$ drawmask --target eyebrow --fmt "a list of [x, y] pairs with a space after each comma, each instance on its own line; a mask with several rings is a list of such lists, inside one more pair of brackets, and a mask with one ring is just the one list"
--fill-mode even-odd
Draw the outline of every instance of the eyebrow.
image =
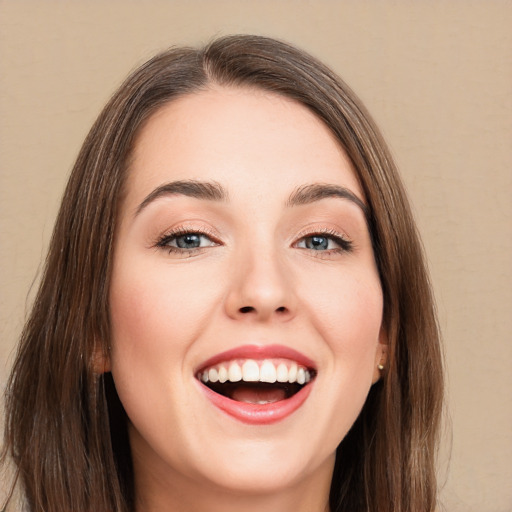
[[[221, 202], [228, 200], [228, 194], [225, 188], [217, 182], [209, 182], [193, 180], [178, 180], [160, 185], [147, 195], [137, 208], [135, 212], [135, 216], [139, 215], [149, 204], [162, 197], [177, 195], [182, 195], [199, 199]], [[301, 186], [292, 192], [285, 204], [288, 207], [307, 205], [326, 198], [339, 198], [349, 200], [358, 206], [363, 212], [366, 219], [368, 219], [369, 211], [367, 205], [349, 189], [341, 186], [332, 184], [313, 183]]]
[[215, 182], [207, 182], [192, 180], [181, 180], [172, 182], [166, 183], [156, 188], [140, 203], [135, 212], [135, 217], [151, 203], [162, 197], [177, 195], [182, 195], [204, 200], [217, 201], [226, 201], [228, 196], [227, 191], [219, 184]]
[[367, 205], [349, 189], [338, 185], [330, 184], [314, 183], [301, 186], [291, 193], [286, 204], [286, 205], [291, 207], [309, 204], [326, 198], [337, 198], [346, 199], [357, 205], [363, 212], [366, 219], [369, 217], [369, 210]]

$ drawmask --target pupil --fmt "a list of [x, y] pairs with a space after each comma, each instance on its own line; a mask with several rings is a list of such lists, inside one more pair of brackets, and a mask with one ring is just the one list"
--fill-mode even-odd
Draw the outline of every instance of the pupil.
[[200, 235], [196, 234], [187, 234], [182, 236], [181, 236], [176, 239], [176, 245], [180, 248], [196, 248], [200, 246]]
[[313, 236], [309, 238], [308, 238], [306, 242], [306, 246], [310, 249], [318, 250], [327, 249], [328, 247], [328, 239], [327, 237], [317, 236]]

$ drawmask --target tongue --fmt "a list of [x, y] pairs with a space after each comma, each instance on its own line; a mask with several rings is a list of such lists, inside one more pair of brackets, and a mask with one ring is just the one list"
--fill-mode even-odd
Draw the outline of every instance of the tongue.
[[269, 389], [258, 389], [253, 387], [239, 386], [233, 391], [231, 398], [236, 401], [254, 404], [265, 404], [277, 402], [286, 398], [285, 390], [281, 388]]

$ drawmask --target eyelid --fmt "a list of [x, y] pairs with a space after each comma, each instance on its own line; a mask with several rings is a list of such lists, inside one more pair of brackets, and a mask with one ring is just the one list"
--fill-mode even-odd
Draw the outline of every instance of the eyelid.
[[158, 248], [170, 250], [176, 249], [175, 252], [192, 253], [195, 251], [201, 251], [207, 248], [206, 247], [202, 247], [187, 249], [183, 249], [167, 245], [169, 241], [184, 235], [193, 233], [204, 236], [211, 240], [215, 244], [210, 247], [222, 245], [219, 235], [210, 228], [186, 223], [188, 224], [181, 224], [175, 227], [170, 228], [160, 234], [152, 244], [153, 248]]
[[331, 226], [316, 226], [312, 225], [314, 226], [309, 226], [302, 229], [299, 232], [296, 236], [296, 239], [303, 238], [308, 236], [312, 236], [316, 234], [323, 235], [331, 236], [341, 238], [347, 241], [350, 241], [350, 237], [343, 231], [339, 229], [335, 228]]
[[331, 252], [350, 252], [353, 248], [354, 243], [345, 233], [331, 227], [319, 227], [311, 226], [300, 231], [292, 245], [295, 246], [301, 241], [306, 238], [318, 235], [333, 239], [341, 247], [338, 249], [334, 249], [317, 252], [327, 254]]

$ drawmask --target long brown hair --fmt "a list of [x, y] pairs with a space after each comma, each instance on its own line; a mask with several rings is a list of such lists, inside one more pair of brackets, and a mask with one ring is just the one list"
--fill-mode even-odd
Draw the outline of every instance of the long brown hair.
[[134, 141], [143, 124], [160, 106], [178, 97], [207, 88], [211, 84], [257, 88], [289, 97], [308, 107], [329, 127], [353, 163], [369, 206], [369, 226], [384, 296], [384, 320], [389, 342], [387, 365], [381, 380], [372, 388], [360, 416], [338, 448], [330, 498], [331, 512], [432, 512], [436, 504], [435, 458], [441, 410], [443, 379], [438, 330], [432, 296], [421, 247], [407, 199], [388, 149], [366, 109], [342, 80], [316, 59], [285, 43], [259, 36], [230, 36], [216, 40], [203, 49], [177, 48], [161, 53], [136, 70], [120, 87], [101, 113], [84, 142], [63, 197], [38, 295], [24, 330], [7, 389], [4, 459], [12, 458], [30, 512], [133, 511], [133, 479], [124, 411], [115, 393], [110, 374], [97, 375], [93, 356], [99, 348], [107, 354], [110, 334], [108, 296], [117, 213]]

